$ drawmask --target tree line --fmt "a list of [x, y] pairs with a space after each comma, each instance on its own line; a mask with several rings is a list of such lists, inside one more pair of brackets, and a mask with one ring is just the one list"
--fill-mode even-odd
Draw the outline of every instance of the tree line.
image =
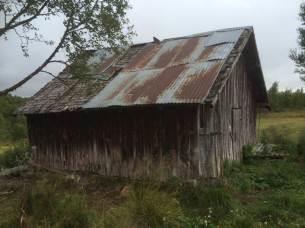
[[305, 107], [305, 94], [303, 88], [302, 89], [298, 89], [295, 91], [290, 90], [292, 89], [287, 89], [283, 91], [279, 91], [279, 84], [278, 82], [274, 82], [268, 91], [269, 104], [270, 104], [272, 111], [276, 112], [293, 110], [304, 109]]

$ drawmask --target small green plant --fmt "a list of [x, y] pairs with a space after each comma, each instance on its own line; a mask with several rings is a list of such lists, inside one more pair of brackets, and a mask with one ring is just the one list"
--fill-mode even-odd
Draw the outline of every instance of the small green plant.
[[253, 145], [244, 145], [242, 150], [243, 158], [246, 159], [249, 157], [253, 156]]
[[29, 158], [30, 156], [30, 150], [28, 145], [24, 143], [19, 143], [10, 148], [7, 149], [0, 154], [0, 169], [7, 168], [11, 168], [20, 165], [24, 164]]

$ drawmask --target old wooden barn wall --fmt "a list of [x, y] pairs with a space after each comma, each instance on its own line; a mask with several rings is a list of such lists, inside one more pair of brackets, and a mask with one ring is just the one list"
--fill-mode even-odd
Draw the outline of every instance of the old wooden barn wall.
[[145, 174], [150, 174], [166, 176], [173, 175], [190, 178], [198, 176], [198, 162], [195, 155], [196, 141], [196, 107], [192, 105], [155, 107], [131, 108], [69, 113], [30, 115], [28, 117], [29, 137], [31, 145], [34, 146], [33, 161], [48, 167], [60, 169], [94, 171], [106, 176], [119, 176], [134, 177]]
[[225, 160], [240, 160], [242, 157], [242, 148], [244, 145], [254, 143], [256, 139], [256, 105], [254, 93], [253, 83], [247, 72], [244, 57], [242, 56], [233, 69], [232, 73], [226, 83], [224, 88], [220, 94], [218, 101], [214, 107], [206, 105], [203, 106], [200, 113], [200, 123], [201, 127], [199, 135], [200, 159], [201, 162], [199, 166], [200, 171], [203, 175], [208, 174], [209, 177], [216, 177], [221, 175], [223, 171], [223, 164]]
[[256, 142], [256, 109], [253, 84], [246, 70], [245, 60], [242, 56], [233, 69], [232, 73], [224, 87], [215, 106], [203, 105], [177, 105], [149, 106], [126, 108], [106, 109], [56, 114], [47, 114], [27, 115], [30, 142], [35, 148], [33, 154], [33, 161], [48, 167], [60, 169], [91, 171], [98, 172], [103, 175], [134, 177], [142, 175], [156, 174], [165, 177], [172, 175], [189, 178], [204, 177], [216, 177], [221, 175], [223, 170], [223, 164], [225, 160], [241, 160], [241, 150], [243, 145]]

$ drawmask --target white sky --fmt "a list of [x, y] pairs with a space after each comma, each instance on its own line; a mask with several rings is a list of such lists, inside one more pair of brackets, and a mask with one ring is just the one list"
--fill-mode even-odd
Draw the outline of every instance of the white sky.
[[[266, 83], [268, 88], [275, 81], [279, 81], [281, 89], [289, 88], [294, 89], [299, 88], [305, 85], [298, 79], [298, 75], [294, 74], [294, 64], [288, 57], [290, 48], [296, 48], [297, 32], [297, 27], [301, 24], [298, 18], [299, 6], [302, 0], [189, 0], [132, 0], [131, 4], [133, 8], [129, 12], [129, 17], [132, 25], [133, 23], [138, 36], [134, 38], [134, 43], [141, 42], [151, 41], [153, 36], [155, 36], [162, 40], [169, 37], [182, 36], [217, 29], [253, 25], [254, 29]], [[20, 49], [18, 40], [13, 34], [9, 34], [9, 41], [0, 40], [0, 89], [7, 87], [22, 78], [25, 74], [30, 72], [42, 62], [46, 56], [50, 53], [51, 49], [43, 45], [35, 44], [31, 46], [29, 58], [23, 57]], [[41, 74], [16, 91], [16, 94], [24, 96], [30, 96], [42, 87], [47, 81], [51, 79], [49, 75]], [[60, 20], [54, 20], [42, 25], [41, 30], [49, 39], [58, 40], [63, 30], [61, 24]], [[57, 72], [61, 70], [57, 64], [49, 67], [52, 72]]]

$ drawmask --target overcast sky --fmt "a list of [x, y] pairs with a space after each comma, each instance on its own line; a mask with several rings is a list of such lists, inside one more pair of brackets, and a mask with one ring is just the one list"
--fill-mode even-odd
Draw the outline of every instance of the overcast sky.
[[[268, 88], [275, 81], [279, 81], [281, 89], [289, 88], [293, 89], [305, 87], [294, 72], [294, 64], [288, 57], [290, 49], [296, 47], [297, 33], [297, 27], [301, 24], [298, 18], [299, 6], [302, 0], [189, 0], [155, 0], [151, 1], [145, 0], [131, 0], [132, 8], [129, 12], [129, 17], [131, 22], [135, 27], [138, 36], [134, 38], [134, 43], [141, 42], [151, 41], [153, 36], [162, 39], [178, 36], [183, 36], [217, 29], [253, 25], [266, 83]], [[31, 46], [29, 58], [24, 58], [19, 48], [19, 43], [17, 38], [13, 34], [9, 34], [9, 41], [0, 40], [0, 89], [7, 87], [20, 79], [40, 64], [50, 52], [50, 48], [43, 45], [35, 44]], [[16, 91], [16, 94], [23, 96], [30, 96], [37, 91], [47, 82], [52, 78], [44, 74], [41, 74]], [[42, 26], [41, 31], [49, 38], [57, 41], [63, 30], [60, 20], [53, 20]], [[53, 73], [62, 70], [58, 65], [48, 66]]]

